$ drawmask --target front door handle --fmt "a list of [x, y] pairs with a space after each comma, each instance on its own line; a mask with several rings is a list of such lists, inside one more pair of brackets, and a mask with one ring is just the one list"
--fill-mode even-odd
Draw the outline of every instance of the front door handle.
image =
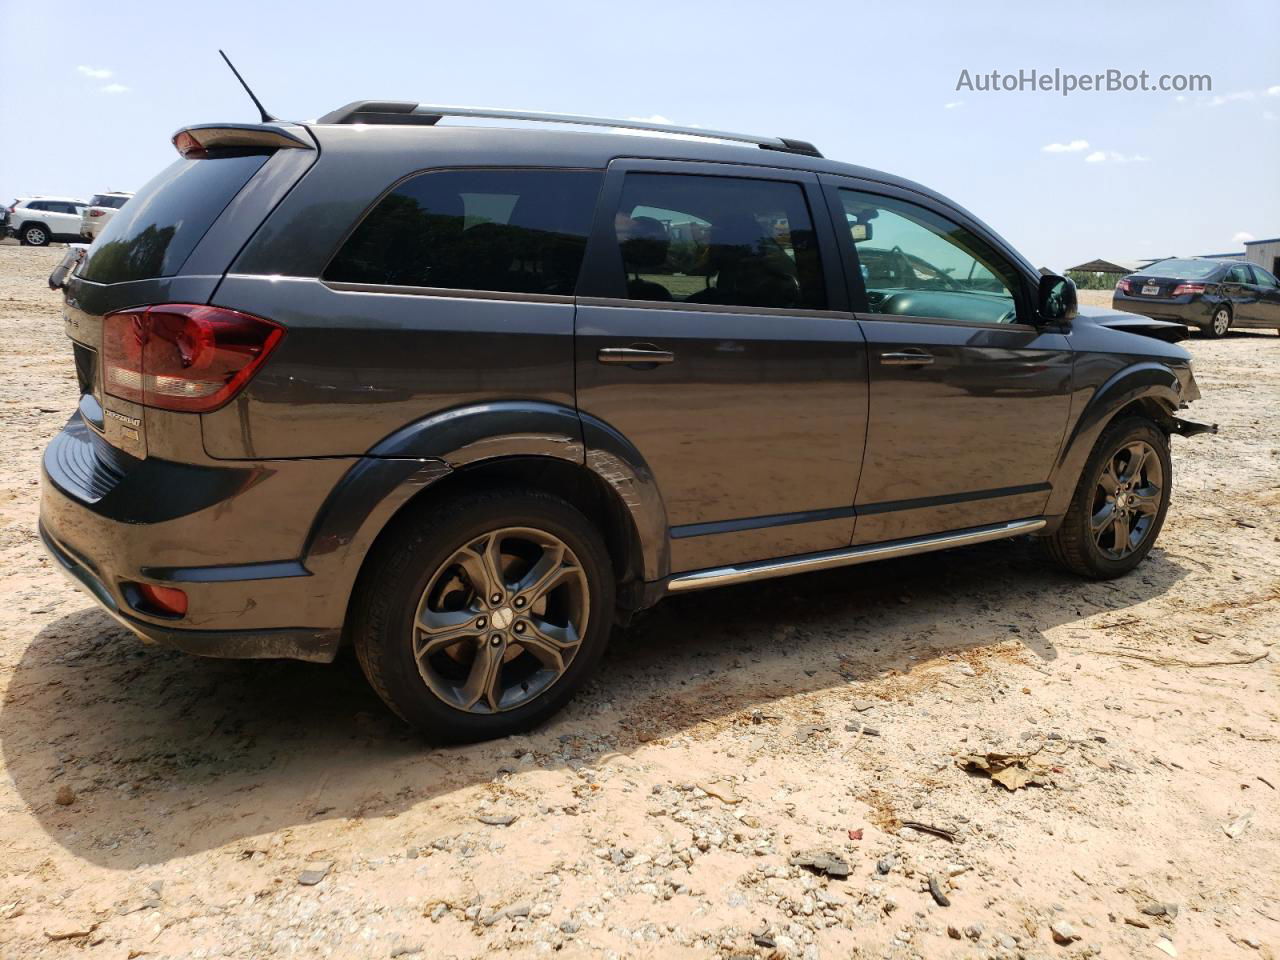
[[879, 355], [881, 364], [888, 365], [911, 366], [932, 364], [934, 360], [933, 355], [921, 350], [910, 350], [906, 351], [883, 353]]
[[636, 345], [631, 347], [619, 348], [603, 348], [598, 351], [597, 357], [599, 362], [605, 364], [640, 365], [647, 367], [655, 365], [672, 363], [675, 357], [673, 352], [646, 345]]

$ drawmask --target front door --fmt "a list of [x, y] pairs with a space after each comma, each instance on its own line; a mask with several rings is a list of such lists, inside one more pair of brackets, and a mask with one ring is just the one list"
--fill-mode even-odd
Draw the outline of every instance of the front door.
[[865, 299], [865, 309], [857, 313], [868, 344], [870, 400], [866, 453], [856, 501], [855, 543], [891, 540], [1039, 516], [1048, 500], [1050, 474], [1063, 440], [1070, 406], [1072, 355], [1065, 335], [1035, 325], [1028, 278], [977, 227], [943, 215], [937, 207], [911, 201], [905, 191], [846, 188], [832, 177], [828, 196], [850, 258], [852, 297]]
[[673, 572], [848, 546], [853, 526], [853, 500], [866, 426], [866, 351], [858, 325], [849, 313], [832, 231], [813, 174], [711, 164], [629, 160], [611, 165], [579, 291], [576, 319], [577, 400], [582, 415], [603, 421], [634, 444], [651, 468], [665, 503], [670, 529]]
[[1255, 321], [1268, 326], [1280, 328], [1280, 284], [1275, 276], [1257, 265], [1251, 265], [1255, 281], [1254, 288], [1257, 294]]

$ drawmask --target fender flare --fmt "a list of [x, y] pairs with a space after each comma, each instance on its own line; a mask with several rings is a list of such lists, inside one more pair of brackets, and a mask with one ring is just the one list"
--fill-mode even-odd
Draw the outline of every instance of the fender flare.
[[1074, 423], [1061, 451], [1051, 478], [1052, 492], [1044, 513], [1049, 516], [1057, 516], [1065, 513], [1075, 492], [1079, 477], [1100, 436], [1119, 411], [1138, 400], [1149, 399], [1157, 401], [1167, 411], [1171, 425], [1173, 412], [1181, 405], [1180, 385], [1177, 375], [1165, 365], [1152, 361], [1141, 361], [1117, 371], [1095, 391]]
[[639, 537], [644, 579], [660, 579], [670, 572], [665, 508], [651, 470], [634, 446], [608, 425], [560, 404], [530, 401], [505, 401], [471, 405], [438, 413], [403, 427], [377, 444], [345, 473], [325, 500], [306, 539], [301, 560], [309, 571], [333, 579], [344, 608], [356, 575], [374, 541], [399, 510], [418, 493], [457, 470], [490, 461], [514, 458], [549, 458], [569, 462], [592, 472], [608, 485], [630, 518]]

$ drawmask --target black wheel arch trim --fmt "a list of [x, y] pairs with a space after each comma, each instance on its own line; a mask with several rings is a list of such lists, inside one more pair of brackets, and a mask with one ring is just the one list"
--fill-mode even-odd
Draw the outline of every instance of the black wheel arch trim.
[[1044, 514], [1051, 516], [1065, 513], [1085, 465], [1098, 439], [1117, 414], [1139, 401], [1154, 401], [1164, 414], [1156, 420], [1166, 432], [1176, 432], [1173, 413], [1182, 404], [1181, 383], [1177, 374], [1170, 367], [1155, 361], [1140, 361], [1118, 370], [1094, 392], [1073, 425], [1061, 451], [1051, 479], [1052, 491]]
[[455, 471], [484, 463], [521, 458], [546, 458], [567, 462], [594, 473], [611, 489], [632, 522], [638, 539], [645, 581], [665, 578], [670, 572], [666, 511], [651, 470], [635, 446], [609, 425], [566, 406], [536, 401], [508, 401], [470, 405], [438, 413], [406, 426], [382, 440], [344, 474], [324, 502], [310, 530], [302, 554], [308, 571], [340, 577], [344, 569], [351, 582], [376, 538], [399, 511], [420, 492]]

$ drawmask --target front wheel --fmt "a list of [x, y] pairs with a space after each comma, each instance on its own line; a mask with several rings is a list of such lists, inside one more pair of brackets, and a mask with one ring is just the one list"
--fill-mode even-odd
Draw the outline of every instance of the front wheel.
[[1100, 438], [1084, 470], [1063, 522], [1056, 532], [1042, 541], [1050, 557], [1062, 567], [1083, 576], [1098, 579], [1111, 579], [1129, 573], [1147, 556], [1164, 522], [1171, 491], [1172, 467], [1167, 436], [1148, 420], [1132, 416], [1110, 426]]
[[352, 628], [357, 656], [371, 685], [393, 711], [436, 742], [464, 742], [505, 736], [531, 728], [559, 710], [591, 673], [606, 646], [613, 620], [615, 584], [608, 552], [597, 529], [565, 500], [536, 490], [507, 488], [462, 496], [412, 513], [380, 544], [361, 576], [353, 606]]

